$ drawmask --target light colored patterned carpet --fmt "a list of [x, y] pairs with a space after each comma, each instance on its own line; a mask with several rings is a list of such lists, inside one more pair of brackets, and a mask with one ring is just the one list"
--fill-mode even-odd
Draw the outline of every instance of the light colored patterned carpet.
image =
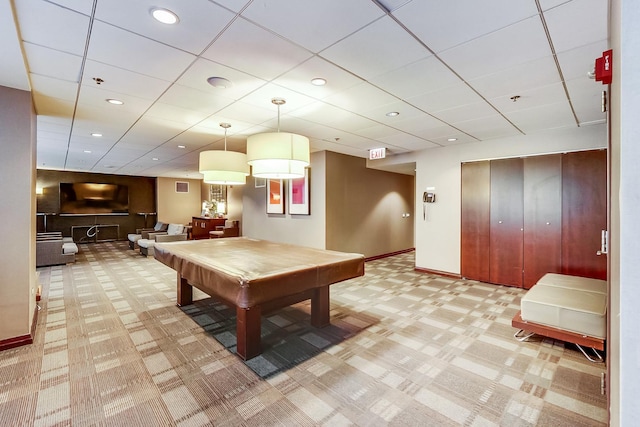
[[523, 344], [514, 340], [510, 320], [518, 309], [522, 290], [414, 272], [413, 252], [366, 263], [366, 276], [331, 286], [331, 325], [320, 330], [309, 325], [309, 303], [303, 303], [267, 315], [262, 321], [263, 354], [245, 363], [235, 355], [235, 313], [197, 291], [198, 302], [181, 309], [175, 305], [176, 272], [127, 248], [125, 241], [81, 245], [76, 264], [39, 269], [43, 295], [34, 344], [0, 352], [0, 426], [102, 425], [107, 426], [152, 426], [252, 425], [313, 426], [317, 425], [398, 426], [574, 426], [607, 425], [606, 398], [600, 394], [600, 377], [606, 367], [588, 362], [574, 347], [548, 339]]

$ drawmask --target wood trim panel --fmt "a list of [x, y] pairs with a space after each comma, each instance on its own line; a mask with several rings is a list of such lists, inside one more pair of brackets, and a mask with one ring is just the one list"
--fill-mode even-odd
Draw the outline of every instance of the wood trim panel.
[[607, 280], [607, 260], [605, 255], [598, 256], [597, 252], [601, 245], [601, 230], [607, 229], [607, 162], [606, 151], [601, 150], [595, 151], [574, 152], [563, 155], [562, 234], [562, 273]]
[[495, 160], [491, 161], [490, 220], [490, 243], [489, 248], [490, 268], [490, 282], [504, 285], [522, 287], [523, 279], [523, 229], [524, 225], [523, 200], [523, 159], [519, 158]]
[[561, 250], [562, 246], [562, 154], [524, 158], [524, 272], [523, 283], [525, 290], [530, 288], [547, 272], [560, 273], [562, 260]]
[[490, 224], [490, 161], [465, 163], [461, 165], [461, 273], [462, 277], [485, 282], [490, 282], [489, 266]]

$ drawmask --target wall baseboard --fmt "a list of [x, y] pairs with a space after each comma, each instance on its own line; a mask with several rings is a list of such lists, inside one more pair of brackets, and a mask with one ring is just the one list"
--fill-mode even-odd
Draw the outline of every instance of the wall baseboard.
[[35, 332], [37, 323], [38, 311], [41, 309], [37, 303], [34, 312], [32, 325], [30, 333], [25, 335], [15, 337], [2, 340], [0, 340], [0, 352], [6, 350], [13, 348], [18, 347], [25, 345], [29, 345], [33, 343], [33, 337], [35, 336]]
[[2, 351], [21, 346], [28, 345], [33, 343], [33, 338], [31, 334], [15, 337], [3, 340], [0, 341], [0, 351]]
[[365, 258], [365, 261], [370, 261], [384, 258], [392, 256], [410, 252], [415, 251], [415, 248], [411, 248], [403, 250], [402, 250], [384, 254], [374, 256]]
[[415, 267], [414, 270], [420, 272], [430, 274], [434, 274], [446, 277], [457, 279], [462, 279], [462, 275], [449, 272], [437, 270]]

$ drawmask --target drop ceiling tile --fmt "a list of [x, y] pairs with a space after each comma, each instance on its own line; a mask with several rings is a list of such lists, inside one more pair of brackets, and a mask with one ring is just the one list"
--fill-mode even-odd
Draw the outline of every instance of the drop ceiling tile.
[[547, 85], [561, 81], [555, 62], [552, 56], [547, 56], [506, 69], [500, 70], [495, 73], [487, 75], [467, 81], [471, 86], [483, 96], [487, 99], [503, 96], [513, 96], [519, 94], [524, 91]]
[[429, 93], [425, 93], [414, 97], [410, 97], [407, 101], [418, 108], [432, 114], [436, 112], [453, 108], [468, 104], [474, 104], [484, 101], [481, 97], [470, 88], [467, 84], [461, 82], [455, 85]]
[[360, 77], [368, 80], [429, 56], [430, 52], [405, 31], [394, 21], [390, 18], [385, 16], [323, 51], [320, 56], [342, 67], [350, 70]]
[[539, 0], [540, 5], [543, 11], [546, 11], [553, 8], [568, 2], [569, 2], [573, 0]]
[[150, 116], [144, 116], [133, 125], [133, 126], [124, 136], [121, 141], [127, 143], [134, 143], [153, 147], [158, 146], [171, 139], [182, 132], [186, 130], [189, 126], [183, 123]]
[[356, 85], [334, 95], [332, 95], [324, 99], [326, 103], [360, 114], [364, 111], [370, 110], [384, 106], [398, 101], [398, 98], [391, 95], [367, 82]]
[[[372, 108], [366, 108], [359, 110], [360, 114], [372, 120], [386, 124], [391, 126], [395, 123], [401, 120], [425, 116], [424, 112], [409, 104], [403, 101], [397, 100], [393, 102], [380, 106], [372, 106]], [[387, 113], [400, 113], [396, 116], [388, 116]]]
[[[587, 74], [594, 70], [596, 58], [601, 57], [603, 52], [608, 49], [608, 43], [605, 39], [588, 45], [581, 46], [577, 48], [565, 51], [557, 55], [558, 59], [565, 81], [581, 78], [588, 78]], [[591, 81], [595, 84], [601, 85], [600, 82]]]
[[[92, 86], [83, 85], [80, 90], [80, 94], [78, 100], [78, 105], [84, 107], [95, 107], [105, 110], [106, 115], [112, 112], [115, 114], [120, 114], [124, 112], [137, 116], [141, 115], [152, 105], [153, 101], [148, 99], [139, 98], [131, 95], [113, 92], [96, 85]], [[105, 100], [114, 98], [120, 100], [125, 103], [122, 105], [113, 105]]]
[[36, 113], [39, 115], [63, 116], [70, 117], [73, 115], [74, 107], [74, 102], [51, 97], [35, 92], [34, 91], [33, 97]]
[[[274, 80], [273, 83], [311, 97], [318, 99], [324, 99], [329, 96], [348, 89], [363, 82], [363, 80], [319, 57], [313, 57], [295, 68]], [[328, 82], [323, 86], [316, 86], [311, 84], [311, 80], [318, 77], [323, 78]]]
[[25, 60], [23, 57], [23, 49], [16, 23], [13, 11], [13, 2], [6, 2], [0, 2], [0, 41], [0, 57], [2, 60], [0, 67], [0, 85], [21, 90], [27, 91], [31, 90], [30, 83], [28, 77]]
[[471, 136], [481, 140], [496, 138], [500, 138], [518, 135], [522, 134], [514, 125], [498, 114], [493, 116], [456, 123], [453, 125]]
[[33, 7], [33, 1], [16, 1], [15, 7], [20, 25], [20, 33], [24, 41], [76, 55], [83, 55], [89, 26], [89, 17], [76, 12], [45, 1], [40, 1], [37, 7]]
[[495, 115], [495, 110], [488, 102], [481, 101], [481, 102], [470, 104], [466, 104], [446, 110], [442, 110], [434, 113], [436, 117], [444, 122], [452, 123], [490, 116]]
[[[129, 0], [110, 0], [106, 2], [98, 2], [96, 13], [96, 19], [163, 43], [197, 55], [201, 53], [225, 27], [229, 24], [236, 14], [208, 0], [166, 1], [160, 4], [153, 0], [137, 0], [133, 3]], [[151, 15], [151, 10], [158, 6], [164, 7], [175, 13], [179, 18], [179, 22], [174, 25], [169, 25], [158, 22]]]
[[479, 2], [475, 0], [458, 0], [454, 2], [438, 1], [412, 1], [392, 13], [428, 46], [435, 52], [440, 52], [490, 33], [530, 17], [537, 15], [538, 11], [533, 1], [522, 2], [509, 0], [491, 0]]
[[[177, 49], [96, 20], [93, 25], [87, 56], [90, 59], [135, 72], [170, 81], [174, 80], [195, 60], [195, 56]], [[126, 49], [118, 48], [118, 46], [126, 46]]]
[[566, 101], [554, 104], [550, 104], [533, 108], [528, 110], [521, 110], [510, 112], [504, 115], [526, 134], [547, 129], [566, 127], [576, 127], [576, 122]]
[[[203, 57], [265, 80], [271, 80], [300, 64], [312, 56], [310, 52], [285, 40], [278, 36], [251, 23], [244, 19], [237, 19], [224, 32], [204, 53]], [[243, 54], [237, 54], [240, 48]]]
[[424, 136], [432, 129], [441, 127], [444, 123], [437, 118], [427, 114], [424, 115], [400, 120], [392, 125], [394, 128], [422, 137], [429, 138]]
[[139, 117], [138, 115], [132, 114], [126, 111], [107, 108], [94, 107], [86, 105], [79, 105], [76, 111], [73, 127], [75, 132], [80, 132], [86, 134], [90, 134], [93, 132], [98, 132], [111, 139], [118, 139], [132, 126]]
[[221, 110], [201, 123], [202, 126], [212, 128], [216, 130], [217, 134], [223, 135], [224, 133], [219, 124], [224, 122], [233, 125], [229, 129], [227, 133], [231, 135], [244, 132], [253, 127], [254, 123], [263, 123], [277, 117], [277, 107], [274, 112], [275, 106], [270, 103], [268, 108], [264, 108], [238, 101]]
[[253, 0], [224, 0], [224, 2], [217, 2], [219, 3], [223, 3], [222, 6], [226, 7], [232, 11], [237, 13], [244, 9], [247, 5], [251, 3]]
[[381, 124], [378, 124], [361, 129], [358, 129], [352, 132], [363, 137], [376, 140], [381, 140], [381, 138], [388, 137], [396, 134], [401, 131], [393, 127]]
[[241, 99], [243, 103], [266, 109], [271, 109], [273, 113], [272, 117], [277, 119], [278, 106], [272, 103], [272, 98], [281, 98], [285, 100], [285, 104], [280, 106], [280, 111], [281, 115], [285, 115], [291, 112], [309, 105], [320, 102], [305, 95], [271, 83], [263, 86]]
[[311, 51], [316, 53], [337, 42], [384, 15], [384, 11], [369, 0], [324, 0], [320, 2], [313, 0], [299, 0], [295, 1], [274, 0], [267, 2], [253, 2], [241, 13], [244, 17], [292, 41]]
[[84, 0], [50, 0], [51, 3], [57, 4], [69, 9], [74, 10], [88, 16], [90, 16], [92, 12], [93, 6], [93, 2], [88, 1]]
[[157, 102], [149, 108], [145, 114], [145, 117], [151, 117], [168, 120], [184, 124], [187, 128], [200, 122], [210, 115], [207, 113], [185, 108], [160, 102]]
[[[377, 125], [377, 123], [371, 120], [348, 111], [328, 104], [318, 102], [309, 106], [293, 111], [290, 116], [306, 120], [312, 122], [325, 125], [338, 130], [349, 132], [353, 132], [357, 130]], [[286, 127], [286, 121], [282, 124]]]
[[234, 102], [232, 99], [220, 96], [211, 96], [211, 94], [206, 92], [179, 85], [173, 85], [159, 98], [159, 102], [172, 105], [186, 109], [200, 112], [206, 115], [211, 115], [221, 110]]
[[[149, 100], [155, 100], [169, 87], [171, 83], [165, 80], [155, 78], [124, 69], [87, 59], [84, 69], [82, 84], [86, 86], [92, 86], [104, 90], [112, 91], [114, 93], [125, 94]], [[99, 78], [103, 80], [103, 83], [98, 84], [93, 78]]]
[[539, 17], [535, 16], [507, 27], [440, 53], [441, 59], [460, 75], [463, 79], [468, 80], [494, 73], [500, 70], [507, 69], [537, 59], [549, 56], [551, 52], [548, 41]]
[[185, 145], [187, 150], [189, 151], [203, 147], [219, 139], [220, 135], [213, 129], [196, 125], [186, 130], [171, 140], [175, 145], [181, 144]]
[[75, 103], [77, 92], [77, 84], [72, 82], [39, 75], [32, 74], [30, 77], [34, 93]]
[[[181, 76], [176, 82], [177, 84], [195, 89], [203, 92], [213, 98], [219, 97], [238, 100], [267, 83], [266, 81], [218, 63], [202, 58], [198, 58]], [[229, 87], [225, 88], [215, 88], [206, 81], [210, 77], [220, 77], [228, 80], [233, 84]]]
[[[450, 125], [443, 124], [437, 127], [430, 128], [424, 132], [424, 137], [430, 141], [437, 142], [442, 144], [443, 140], [445, 141], [450, 138], [456, 138], [459, 140], [468, 141], [470, 142], [477, 141], [477, 139], [470, 135], [466, 134], [462, 131]], [[452, 143], [456, 141], [446, 141]]]
[[24, 43], [24, 47], [28, 68], [30, 73], [72, 82], [78, 82], [80, 79], [80, 73], [82, 65], [82, 57], [41, 46], [35, 45], [31, 43]]
[[437, 145], [430, 141], [408, 134], [400, 132], [394, 135], [376, 139], [388, 145], [392, 146], [391, 151], [397, 153], [400, 151], [394, 148], [400, 148], [405, 151], [412, 151], [438, 147]]
[[517, 95], [521, 96], [515, 102], [508, 96], [500, 97], [489, 100], [500, 112], [505, 113], [529, 109], [551, 104], [564, 103], [568, 109], [569, 105], [562, 83], [559, 82], [554, 84], [549, 85], [522, 92]]
[[368, 157], [368, 149], [364, 148], [360, 148], [345, 146], [341, 144], [335, 142], [323, 140], [312, 140], [311, 143], [311, 152], [327, 151], [331, 151], [357, 157]]
[[[436, 137], [429, 139], [439, 146], [448, 146], [461, 144], [475, 142], [478, 140], [466, 134], [460, 132], [453, 129], [454, 133], [449, 134], [445, 136]], [[451, 142], [450, 139], [455, 139]]]
[[402, 99], [407, 99], [418, 94], [431, 92], [460, 83], [461, 80], [437, 58], [434, 55], [420, 60], [389, 72], [385, 74], [374, 77], [370, 79], [371, 83], [384, 90], [394, 94]]
[[[544, 13], [545, 19], [557, 54], [577, 47], [608, 39], [607, 20], [603, 18], [608, 16], [608, 12], [609, 2], [602, 0], [584, 0], [576, 1], [574, 0]], [[569, 21], [572, 25], [566, 25]]]

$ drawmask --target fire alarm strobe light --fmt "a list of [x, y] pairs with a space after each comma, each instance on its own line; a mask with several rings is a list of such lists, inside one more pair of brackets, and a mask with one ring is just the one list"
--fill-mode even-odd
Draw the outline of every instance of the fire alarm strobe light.
[[606, 85], [611, 84], [612, 80], [612, 50], [608, 50], [603, 53], [602, 57], [596, 59], [595, 64], [595, 80], [601, 82]]

